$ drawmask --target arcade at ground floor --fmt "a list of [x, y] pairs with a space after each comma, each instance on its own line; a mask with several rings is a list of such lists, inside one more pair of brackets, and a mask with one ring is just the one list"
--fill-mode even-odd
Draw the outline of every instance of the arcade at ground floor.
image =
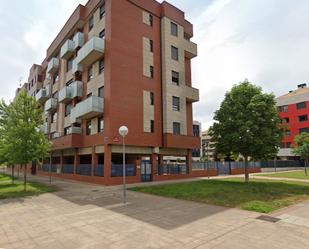
[[[61, 178], [68, 179], [77, 180], [107, 185], [114, 185], [121, 184], [123, 180], [123, 150], [122, 146], [116, 145], [103, 145], [84, 148], [71, 148], [59, 150], [54, 150], [49, 157], [44, 159], [42, 164], [32, 164], [27, 168], [32, 174], [57, 176]], [[176, 179], [201, 176], [212, 176], [217, 175], [217, 169], [199, 170], [192, 171], [192, 151], [188, 149], [159, 148], [145, 147], [126, 146], [125, 150], [126, 178], [128, 183], [132, 183]]]

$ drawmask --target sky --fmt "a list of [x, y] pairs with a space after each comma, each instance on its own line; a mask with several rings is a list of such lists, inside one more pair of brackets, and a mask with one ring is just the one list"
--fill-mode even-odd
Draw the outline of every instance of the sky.
[[[234, 85], [246, 79], [253, 83], [262, 87], [265, 92], [271, 92], [278, 96], [296, 88], [298, 84], [309, 81], [309, 30], [307, 26], [309, 22], [309, 0], [172, 0], [168, 1], [186, 13], [186, 17], [194, 26], [194, 36], [191, 40], [198, 44], [198, 56], [192, 60], [192, 72], [193, 86], [200, 89], [200, 101], [194, 104], [194, 119], [200, 121], [204, 130], [211, 126], [214, 112], [218, 109], [225, 94]], [[15, 91], [19, 84], [27, 81], [29, 69], [33, 63], [42, 63], [48, 47], [78, 4], [85, 4], [87, 0], [1, 0], [0, 18], [0, 97], [8, 101], [13, 99]]]

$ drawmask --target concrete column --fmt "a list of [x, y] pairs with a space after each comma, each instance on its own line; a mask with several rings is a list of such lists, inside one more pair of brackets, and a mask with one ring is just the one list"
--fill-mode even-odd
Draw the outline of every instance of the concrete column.
[[76, 170], [78, 164], [79, 165], [80, 162], [79, 161], [78, 148], [75, 148], [74, 159], [74, 174], [76, 174]]
[[97, 167], [98, 163], [98, 157], [96, 153], [96, 149], [94, 145], [92, 148], [92, 158], [91, 163], [92, 161], [92, 166], [91, 175], [94, 176], [95, 167]]
[[158, 175], [158, 154], [153, 153], [150, 158], [152, 166], [152, 174], [153, 176]]
[[193, 150], [189, 149], [187, 151], [186, 162], [187, 160], [187, 171], [189, 175], [192, 173], [192, 151]]
[[60, 171], [62, 174], [63, 166], [63, 160], [64, 162], [63, 157], [63, 152], [61, 149], [60, 162]]
[[111, 174], [112, 158], [111, 145], [104, 145], [104, 174], [105, 182], [107, 183], [111, 181]]

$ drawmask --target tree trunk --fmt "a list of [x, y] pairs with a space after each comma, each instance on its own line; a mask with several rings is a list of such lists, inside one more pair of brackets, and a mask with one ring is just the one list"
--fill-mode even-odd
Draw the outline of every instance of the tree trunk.
[[16, 170], [18, 170], [17, 175], [18, 180], [19, 178], [20, 166], [21, 165], [18, 165], [18, 169]]
[[306, 158], [305, 161], [305, 174], [307, 177], [307, 170], [308, 162], [308, 158]]
[[12, 179], [12, 184], [14, 184], [14, 169], [15, 165], [11, 165], [12, 169], [12, 177], [11, 175]]
[[245, 182], [249, 182], [249, 178], [248, 163], [248, 156], [245, 156]]
[[26, 191], [27, 176], [27, 166], [25, 163], [24, 168], [24, 191]]

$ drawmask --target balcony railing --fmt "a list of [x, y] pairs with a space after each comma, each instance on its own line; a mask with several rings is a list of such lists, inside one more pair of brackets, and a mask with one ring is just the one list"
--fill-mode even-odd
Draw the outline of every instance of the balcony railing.
[[92, 96], [77, 104], [71, 111], [71, 122], [74, 123], [79, 119], [89, 119], [99, 115], [103, 113], [104, 107], [104, 103], [103, 98], [96, 96]]
[[185, 86], [185, 92], [187, 101], [191, 102], [195, 102], [199, 101], [199, 89], [193, 88], [194, 87]]
[[56, 98], [51, 98], [47, 100], [45, 104], [45, 109], [43, 109], [47, 112], [50, 112], [56, 110], [57, 108], [57, 102], [58, 102]]
[[60, 52], [60, 56], [62, 59], [66, 59], [66, 60], [70, 58], [70, 57], [74, 55], [75, 46], [73, 41], [71, 40], [67, 40], [63, 45], [61, 48]]
[[80, 127], [73, 127], [75, 126], [71, 127], [68, 129], [68, 134], [82, 134], [82, 128]]
[[104, 55], [105, 40], [101, 38], [97, 37], [92, 37], [78, 52], [78, 56], [77, 54], [76, 62], [78, 65], [87, 66], [91, 65], [93, 62], [97, 61], [100, 57]]
[[194, 43], [185, 39], [184, 42], [185, 40], [185, 56], [190, 59], [191, 59], [197, 56], [197, 44]]
[[81, 47], [84, 45], [84, 34], [81, 32], [79, 32], [75, 34], [73, 38], [74, 45], [74, 49], [78, 49], [76, 48]]
[[52, 74], [53, 74], [58, 71], [59, 65], [59, 59], [54, 57], [55, 58], [53, 58], [49, 61], [47, 69], [47, 73]]
[[44, 124], [40, 126], [40, 131], [44, 133], [44, 134], [48, 134], [49, 132], [49, 123], [44, 123]]
[[38, 93], [36, 95], [36, 100], [41, 103], [44, 103], [48, 98], [47, 93], [46, 95], [46, 90], [47, 89], [44, 88], [40, 89]]
[[66, 103], [70, 102], [73, 98], [77, 97], [81, 97], [82, 96], [83, 88], [83, 83], [80, 81], [75, 81], [69, 86], [67, 86], [61, 89], [59, 93], [59, 102], [62, 103]]

